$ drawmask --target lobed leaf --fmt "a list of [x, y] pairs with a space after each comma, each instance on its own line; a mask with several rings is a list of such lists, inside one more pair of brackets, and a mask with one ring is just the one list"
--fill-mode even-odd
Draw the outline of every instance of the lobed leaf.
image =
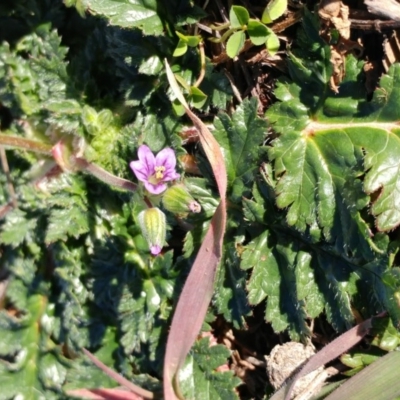
[[214, 123], [216, 128], [214, 134], [223, 150], [225, 161], [227, 166], [228, 180], [230, 195], [233, 201], [237, 201], [241, 196], [245, 194], [246, 189], [252, 186], [260, 152], [259, 145], [265, 136], [267, 126], [264, 120], [257, 116], [257, 103], [256, 98], [241, 104], [231, 118], [226, 114], [219, 114]]
[[233, 376], [232, 371], [221, 372], [217, 372], [216, 369], [227, 363], [227, 359], [230, 355], [229, 351], [222, 345], [210, 345], [209, 338], [204, 338], [196, 342], [179, 373], [179, 380], [183, 395], [185, 399], [195, 399], [199, 398], [206, 399], [239, 399], [233, 388], [241, 382], [238, 378]]

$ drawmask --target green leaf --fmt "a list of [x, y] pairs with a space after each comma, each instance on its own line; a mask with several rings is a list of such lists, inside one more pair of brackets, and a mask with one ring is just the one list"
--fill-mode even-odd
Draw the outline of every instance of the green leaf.
[[[144, 372], [159, 367], [160, 359], [165, 348], [158, 343], [165, 343], [165, 336], [167, 332], [167, 321], [171, 311], [170, 302], [173, 296], [177, 273], [172, 267], [172, 251], [147, 262], [147, 266], [143, 260], [138, 262], [137, 258], [141, 258], [140, 254], [136, 254], [136, 259], [131, 256], [124, 260], [122, 256], [114, 253], [110, 246], [102, 255], [102, 259], [97, 259], [91, 271], [92, 277], [94, 278], [92, 291], [95, 297], [95, 302], [99, 310], [108, 310], [109, 318], [118, 315], [121, 332], [120, 342], [125, 354], [134, 354], [136, 361], [142, 363]], [[151, 262], [151, 267], [144, 272], [140, 272], [141, 268], [146, 268]], [[129, 242], [132, 242], [132, 237], [129, 237]]]
[[61, 240], [65, 241], [69, 237], [73, 237], [77, 238], [81, 235], [89, 231], [90, 212], [88, 211], [86, 195], [85, 184], [82, 180], [77, 177], [73, 177], [69, 175], [65, 175], [53, 181], [53, 190], [52, 196], [49, 200], [49, 204], [54, 206], [50, 211], [48, 224], [45, 237], [46, 243], [52, 243]]
[[218, 70], [206, 59], [206, 70], [205, 77], [200, 86], [200, 88], [207, 96], [207, 100], [205, 106], [206, 107], [214, 106], [218, 109], [225, 109], [227, 102], [231, 99], [233, 94], [231, 85], [229, 81], [224, 73]]
[[163, 25], [162, 21], [157, 13], [157, 2], [153, 0], [149, 1], [139, 0], [134, 0], [130, 1], [126, 0], [119, 1], [115, 0], [94, 0], [90, 2], [89, 12], [106, 17], [110, 24], [126, 28], [140, 28], [146, 35], [160, 35], [163, 31]]
[[253, 268], [252, 274], [247, 286], [250, 304], [254, 305], [258, 304], [267, 297], [267, 305], [265, 313], [266, 320], [270, 322], [275, 332], [279, 332], [288, 329], [293, 340], [298, 340], [307, 337], [309, 330], [305, 321], [306, 315], [304, 308], [304, 302], [296, 298], [296, 286], [294, 272], [294, 266], [287, 265], [288, 262], [295, 263], [295, 254], [290, 247], [280, 244], [276, 247], [273, 239], [268, 231], [266, 231], [247, 246], [243, 255], [242, 268]]
[[370, 349], [365, 350], [357, 348], [345, 354], [340, 357], [340, 361], [344, 364], [353, 369], [350, 371], [346, 371], [346, 376], [350, 376], [354, 375], [353, 371], [355, 368], [357, 372], [364, 367], [373, 363], [386, 354], [386, 352], [380, 349], [375, 347], [371, 347]]
[[395, 350], [398, 346], [400, 342], [400, 336], [398, 330], [393, 325], [392, 321], [388, 318], [380, 318], [375, 321], [374, 319], [373, 329], [371, 333], [374, 335], [373, 341], [371, 343], [376, 346], [386, 351], [391, 351]]
[[77, 238], [81, 235], [89, 231], [89, 223], [87, 211], [77, 207], [73, 207], [69, 209], [55, 209], [50, 212], [48, 229], [46, 233], [46, 243], [52, 243], [58, 240], [65, 240], [68, 236]]
[[238, 31], [231, 35], [228, 40], [227, 44], [226, 51], [229, 57], [233, 58], [237, 56], [242, 48], [243, 48], [245, 40], [245, 33], [242, 31]]
[[[67, 75], [65, 58], [67, 49], [60, 45], [61, 40], [56, 31], [50, 31], [51, 26], [48, 24], [43, 26], [41, 30], [21, 38], [17, 44], [18, 52], [11, 53], [9, 45], [6, 43], [0, 47], [0, 69], [4, 72], [0, 73], [0, 100], [14, 111], [16, 115], [33, 115], [42, 112], [47, 101], [66, 99], [66, 79]], [[23, 53], [29, 55], [29, 60], [21, 55]]]
[[[275, 177], [281, 177], [276, 188], [278, 207], [288, 208], [287, 222], [304, 232], [308, 226], [318, 226], [323, 229], [327, 239], [347, 237], [342, 243], [360, 254], [370, 257], [368, 247], [374, 247], [370, 240], [371, 232], [361, 215], [361, 210], [371, 202], [371, 210], [376, 219], [378, 230], [387, 231], [392, 229], [400, 223], [399, 205], [394, 195], [398, 179], [397, 163], [394, 159], [394, 153], [399, 151], [399, 131], [396, 124], [390, 125], [389, 121], [396, 121], [399, 116], [396, 105], [398, 96], [397, 91], [393, 90], [400, 78], [400, 69], [394, 65], [380, 85], [386, 96], [381, 97], [381, 92], [376, 92], [372, 101], [368, 102], [360, 96], [358, 89], [361, 83], [356, 72], [357, 65], [351, 57], [347, 63], [349, 76], [343, 84], [346, 93], [350, 91], [355, 94], [356, 105], [352, 102], [348, 103], [350, 110], [346, 112], [341, 112], [345, 107], [342, 99], [327, 90], [325, 99], [319, 100], [318, 110], [307, 110], [306, 104], [311, 100], [306, 93], [303, 98], [305, 105], [295, 99], [297, 93], [301, 93], [291, 85], [286, 86], [286, 93], [280, 88], [277, 95], [283, 100], [292, 102], [298, 120], [288, 124], [288, 105], [278, 104], [269, 110], [267, 114], [282, 136], [275, 141], [269, 155], [275, 162]], [[325, 78], [325, 73], [321, 73], [321, 81], [314, 88], [320, 87]], [[300, 86], [308, 87], [312, 82], [305, 80]], [[333, 106], [337, 112], [332, 115]], [[322, 64], [314, 67], [319, 70]], [[301, 64], [297, 69], [302, 70]], [[301, 187], [300, 192], [294, 193]]]
[[[172, 147], [178, 150], [181, 148], [181, 143], [182, 141], [178, 134], [182, 126], [176, 117], [171, 113], [161, 121], [160, 120], [157, 114], [150, 114], [144, 115], [138, 111], [134, 124], [129, 130], [129, 135], [132, 136], [132, 129], [136, 138], [139, 143], [147, 143], [153, 152], [158, 152], [166, 147]], [[181, 154], [185, 154], [183, 150], [180, 150]]]
[[44, 329], [37, 330], [38, 325], [43, 321], [43, 329], [45, 321], [49, 319], [48, 314], [50, 310], [46, 307], [47, 299], [43, 296], [36, 294], [32, 295], [24, 294], [27, 298], [26, 304], [27, 308], [23, 310], [25, 315], [18, 318], [12, 317], [3, 310], [0, 314], [0, 332], [2, 339], [2, 343], [0, 347], [0, 384], [2, 388], [0, 395], [1, 399], [13, 398], [18, 395], [28, 399], [36, 399], [38, 393], [49, 399], [56, 399], [56, 392], [61, 393], [61, 388], [66, 376], [66, 361], [61, 355], [50, 338], [50, 333]]
[[37, 223], [35, 219], [26, 219], [26, 213], [18, 209], [16, 209], [7, 214], [5, 222], [1, 227], [0, 238], [0, 242], [15, 247], [19, 246], [35, 227]]
[[356, 400], [360, 400], [366, 397], [380, 399], [391, 399], [398, 398], [400, 391], [400, 384], [396, 372], [400, 366], [400, 353], [395, 351], [386, 355], [370, 365], [348, 380], [325, 399], [329, 400], [337, 400], [345, 398], [350, 398]]
[[195, 343], [190, 354], [186, 359], [186, 361], [179, 373], [179, 382], [184, 398], [191, 399], [225, 399], [239, 399], [234, 389], [240, 382], [238, 378], [233, 376], [232, 371], [224, 372], [220, 372], [214, 371], [219, 367], [227, 363], [227, 359], [231, 354], [223, 345], [216, 345], [210, 346], [209, 338], [203, 338]]
[[271, 31], [267, 38], [265, 43], [269, 53], [272, 55], [273, 55], [279, 50], [280, 44], [278, 36], [273, 32]]
[[207, 100], [207, 96], [199, 89], [197, 87], [191, 86], [190, 89], [189, 102], [196, 108], [200, 108], [204, 105]]
[[220, 268], [216, 279], [215, 290], [215, 298], [214, 302], [219, 314], [222, 314], [227, 321], [232, 322], [235, 328], [238, 329], [244, 326], [244, 321], [243, 317], [250, 313], [250, 309], [247, 301], [245, 288], [246, 278], [245, 274], [240, 270], [239, 265], [240, 260], [236, 250], [237, 243], [233, 243], [225, 246], [223, 262], [224, 268]]
[[[184, 183], [186, 187], [190, 193], [200, 204], [202, 208], [201, 216], [202, 220], [209, 218], [213, 216], [218, 205], [218, 201], [213, 192], [208, 186], [206, 180], [202, 178], [186, 177]], [[194, 214], [192, 218], [197, 218]]]
[[184, 41], [188, 46], [193, 47], [197, 47], [198, 45], [201, 41], [202, 40], [200, 36], [195, 36], [185, 35], [179, 32], [180, 31], [175, 31], [176, 35], [178, 36], [180, 40]]
[[179, 100], [175, 99], [172, 103], [172, 107], [174, 112], [177, 117], [181, 117], [185, 114], [185, 110], [181, 103], [180, 104]]
[[[275, 162], [277, 176], [285, 174], [279, 181], [277, 187], [277, 205], [282, 208], [289, 207], [288, 222], [304, 231], [307, 225], [317, 225], [325, 229], [328, 239], [334, 226], [335, 210], [341, 209], [342, 221], [345, 214], [349, 225], [357, 224], [356, 230], [365, 238], [368, 234], [368, 228], [359, 217], [359, 211], [368, 204], [368, 200], [362, 191], [359, 177], [365, 172], [365, 179], [363, 185], [364, 191], [369, 194], [375, 193], [382, 188], [386, 188], [374, 202], [371, 209], [376, 218], [378, 228], [383, 231], [388, 231], [400, 224], [400, 205], [394, 193], [399, 177], [393, 155], [400, 150], [399, 131], [395, 125], [389, 128], [379, 122], [368, 124], [354, 122], [343, 124], [314, 123], [298, 133], [288, 133], [276, 141], [269, 155]], [[358, 190], [349, 189], [347, 183], [352, 181]], [[363, 161], [363, 150], [367, 153]]]
[[248, 23], [247, 32], [249, 35], [250, 39], [254, 45], [260, 45], [264, 44], [267, 40], [268, 36], [273, 32], [265, 26], [265, 25], [258, 21], [253, 19], [250, 19]]
[[177, 46], [174, 51], [173, 54], [174, 57], [179, 57], [185, 54], [188, 48], [187, 42], [181, 39], [180, 39], [177, 45]]
[[231, 28], [243, 28], [243, 26], [247, 25], [247, 24], [249, 20], [249, 14], [246, 8], [245, 8], [241, 6], [232, 6], [230, 10], [230, 14], [229, 16]]
[[230, 196], [235, 202], [241, 198], [247, 188], [251, 188], [254, 178], [254, 174], [257, 168], [257, 161], [259, 158], [259, 144], [263, 140], [266, 130], [266, 122], [257, 116], [257, 101], [253, 99], [250, 101], [244, 101], [237, 109], [231, 118], [227, 115], [221, 113], [215, 121], [215, 136], [224, 150], [225, 163], [227, 167]]
[[271, 0], [268, 4], [266, 8], [265, 8], [261, 19], [263, 23], [267, 23], [267, 24], [271, 23], [275, 20], [277, 19], [284, 14], [287, 8], [288, 3], [287, 0]]
[[84, 1], [86, 0], [63, 0], [64, 3], [66, 7], [75, 7], [78, 12], [82, 18], [85, 16], [85, 5]]

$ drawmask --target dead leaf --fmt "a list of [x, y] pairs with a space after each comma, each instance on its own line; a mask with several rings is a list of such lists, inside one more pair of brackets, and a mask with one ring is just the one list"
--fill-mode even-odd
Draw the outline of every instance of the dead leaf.
[[351, 24], [349, 20], [349, 7], [345, 5], [340, 1], [336, 0], [325, 0], [320, 3], [318, 14], [323, 19], [328, 23], [331, 23], [338, 31], [341, 36], [346, 39], [349, 39], [350, 35], [350, 26]]
[[369, 12], [378, 16], [395, 21], [400, 21], [400, 5], [397, 1], [393, 0], [364, 0], [364, 2], [367, 7]]

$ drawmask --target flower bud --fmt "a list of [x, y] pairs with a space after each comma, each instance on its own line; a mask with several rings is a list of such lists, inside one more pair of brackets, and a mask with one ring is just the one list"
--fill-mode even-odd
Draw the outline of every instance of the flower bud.
[[78, 169], [74, 166], [70, 143], [67, 144], [66, 141], [60, 140], [53, 147], [51, 151], [54, 159], [59, 166], [63, 171], [72, 172]]
[[163, 196], [162, 201], [165, 208], [169, 211], [175, 214], [182, 215], [186, 215], [190, 212], [194, 213], [198, 213], [201, 211], [201, 207], [199, 203], [193, 198], [183, 185], [174, 185], [166, 190]]
[[140, 211], [138, 218], [139, 225], [144, 236], [149, 246], [151, 254], [156, 255], [160, 253], [165, 242], [166, 234], [166, 218], [164, 213], [159, 209], [155, 207]]

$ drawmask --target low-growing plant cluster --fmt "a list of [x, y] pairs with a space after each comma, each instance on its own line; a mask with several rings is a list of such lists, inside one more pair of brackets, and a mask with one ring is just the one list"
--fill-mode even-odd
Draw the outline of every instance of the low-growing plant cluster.
[[[342, 341], [328, 361], [340, 356], [358, 393], [363, 389], [353, 380], [379, 362], [372, 373], [379, 380], [386, 373], [391, 396], [399, 390], [394, 372], [399, 362], [394, 351], [398, 346], [400, 275], [398, 266], [400, 210], [400, 67], [395, 62], [381, 78], [371, 96], [365, 85], [364, 61], [346, 53], [341, 81], [332, 85], [335, 68], [332, 57], [340, 32], [322, 35], [315, 2], [295, 2], [293, 40], [288, 46], [280, 35], [282, 22], [292, 12], [286, 1], [237, 2], [229, 8], [225, 1], [153, 0], [7, 0], [0, 3], [0, 159], [2, 168], [0, 194], [0, 399], [121, 398], [211, 399], [268, 398], [274, 391], [266, 375], [265, 357], [279, 341], [326, 343], [363, 321], [353, 345], [369, 334], [363, 345], [350, 352]], [[132, 391], [120, 390], [117, 381]], [[277, 391], [274, 400], [285, 397]]]

